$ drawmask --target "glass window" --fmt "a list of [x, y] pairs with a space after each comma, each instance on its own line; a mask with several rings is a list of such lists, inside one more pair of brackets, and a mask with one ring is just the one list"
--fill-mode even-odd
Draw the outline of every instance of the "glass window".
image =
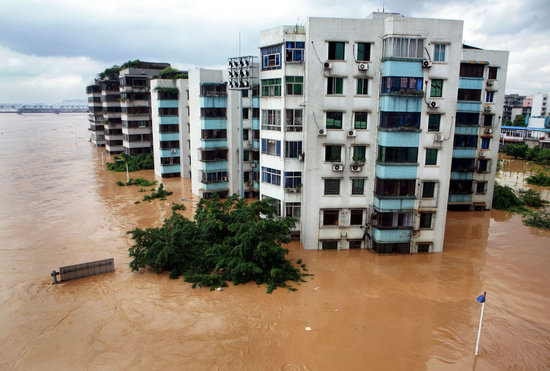
[[491, 138], [482, 138], [481, 145], [481, 149], [489, 149], [490, 139]]
[[440, 125], [441, 115], [439, 114], [429, 114], [428, 129], [428, 131], [440, 131]]
[[263, 154], [278, 156], [282, 155], [281, 154], [281, 141], [277, 140], [269, 139], [262, 139], [261, 141], [262, 147], [261, 145], [261, 150]]
[[281, 96], [281, 78], [275, 78], [273, 79], [265, 79], [261, 80], [262, 92], [262, 96], [265, 97], [277, 96]]
[[328, 77], [327, 80], [327, 94], [343, 94], [343, 78], [341, 77]]
[[364, 43], [361, 42], [357, 43], [357, 61], [360, 62], [370, 61], [370, 59], [371, 43]]
[[493, 116], [495, 115], [484, 115], [484, 126], [492, 126], [493, 120]]
[[435, 182], [423, 182], [422, 197], [423, 198], [433, 198], [435, 194]]
[[285, 158], [298, 158], [300, 153], [302, 153], [302, 141], [285, 141]]
[[262, 129], [265, 130], [271, 130], [280, 131], [281, 129], [281, 117], [280, 110], [262, 110]]
[[336, 250], [338, 249], [338, 241], [322, 241], [322, 249], [325, 250], [331, 249]]
[[367, 129], [367, 124], [368, 112], [355, 112], [354, 115], [354, 128], [357, 129]]
[[445, 53], [446, 45], [444, 44], [435, 44], [434, 47], [434, 61], [440, 62], [444, 62], [445, 60]]
[[378, 155], [378, 161], [382, 163], [416, 163], [418, 156], [418, 147], [391, 147], [379, 146]]
[[424, 39], [413, 38], [393, 37], [389, 37], [384, 40], [384, 57], [391, 57], [414, 58], [422, 58], [424, 51]]
[[426, 253], [430, 251], [430, 243], [419, 243], [421, 244], [417, 244], [417, 252], [420, 253], [426, 252]]
[[302, 130], [302, 110], [300, 109], [287, 109], [286, 112], [286, 124], [285, 129], [286, 131], [295, 132], [301, 132]]
[[301, 203], [299, 202], [288, 202], [285, 204], [286, 212], [286, 216], [291, 217], [296, 219], [300, 219], [301, 213]]
[[437, 165], [437, 155], [438, 151], [437, 149], [429, 148], [427, 149], [426, 150], [426, 154], [425, 165]]
[[460, 72], [459, 77], [463, 77], [483, 78], [484, 65], [482, 64], [466, 63], [461, 63], [460, 68]]
[[489, 79], [497, 79], [497, 74], [498, 68], [496, 67], [489, 67], [488, 78]]
[[281, 69], [281, 65], [282, 45], [278, 45], [274, 46], [268, 47], [261, 49], [262, 61], [262, 70], [264, 71], [268, 70]]
[[302, 173], [300, 172], [284, 172], [284, 187], [287, 188], [301, 188], [302, 182], [302, 177], [301, 179]]
[[340, 162], [341, 160], [341, 146], [339, 145], [327, 145], [325, 148], [325, 161], [328, 162]]
[[352, 190], [351, 194], [354, 195], [363, 195], [364, 193], [364, 179], [361, 179], [355, 178], [353, 179], [352, 180]]
[[368, 78], [357, 78], [357, 89], [356, 94], [359, 95], [368, 95]]
[[477, 182], [476, 187], [476, 194], [486, 194], [486, 192], [487, 182]]
[[332, 178], [327, 178], [329, 179], [324, 179], [324, 194], [327, 195], [339, 195], [340, 193], [340, 179]]
[[353, 156], [352, 158], [354, 162], [365, 162], [366, 158], [366, 146], [353, 146]]
[[431, 82], [431, 87], [430, 96], [433, 97], [442, 97], [442, 93], [443, 81], [442, 79], [432, 79]]
[[492, 91], [487, 91], [486, 94], [486, 102], [491, 103], [494, 101], [494, 92]]
[[488, 170], [488, 160], [484, 160], [479, 160], [478, 171], [479, 172], [487, 172]]
[[287, 63], [293, 63], [300, 62], [304, 60], [304, 53], [305, 43], [303, 42], [286, 42], [286, 56], [285, 58]]
[[281, 182], [281, 171], [279, 170], [266, 167], [262, 167], [262, 182], [272, 184], [278, 186], [280, 186]]
[[345, 43], [343, 42], [329, 42], [328, 49], [328, 59], [331, 60], [344, 60], [345, 48]]
[[380, 111], [380, 128], [387, 129], [394, 129], [399, 128], [400, 130], [407, 129], [413, 130], [421, 128], [420, 127], [421, 112], [388, 112]]
[[353, 209], [351, 210], [350, 211], [350, 225], [363, 225], [363, 218], [364, 210], [362, 209]]
[[342, 129], [343, 112], [326, 112], [326, 128], [329, 129]]
[[419, 92], [423, 90], [423, 79], [414, 77], [403, 77], [387, 76], [382, 78], [381, 93], [390, 93], [411, 94], [418, 96], [420, 96]]
[[421, 214], [420, 212], [420, 228], [425, 229], [431, 229], [432, 227], [432, 221], [433, 213], [426, 213], [422, 212]]
[[286, 87], [286, 94], [289, 95], [302, 95], [303, 89], [303, 77], [301, 76], [287, 76], [285, 77]]

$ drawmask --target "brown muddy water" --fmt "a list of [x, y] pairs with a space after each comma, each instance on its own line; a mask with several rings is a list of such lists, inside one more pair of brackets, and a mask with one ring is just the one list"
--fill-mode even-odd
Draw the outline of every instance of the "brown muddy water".
[[[159, 225], [171, 212], [170, 204], [184, 198], [190, 216], [194, 202], [188, 181], [164, 180], [166, 188], [174, 193], [167, 201], [133, 204], [144, 196], [136, 187], [119, 187], [114, 184], [126, 176], [105, 171], [102, 162], [110, 157], [88, 143], [86, 115], [4, 115], [0, 115], [0, 183], [2, 192], [0, 208], [0, 369], [37, 370], [113, 369], [162, 370], [457, 370], [548, 369], [550, 360], [550, 233], [521, 225], [521, 217], [504, 212], [449, 212], [444, 253], [434, 254], [379, 256], [368, 251], [305, 251], [297, 244], [289, 246], [291, 259], [303, 258], [314, 275], [295, 292], [279, 289], [269, 295], [258, 285], [231, 286], [222, 292], [191, 288], [187, 283], [149, 272], [130, 272], [127, 250], [132, 243], [124, 233], [133, 228]], [[72, 281], [54, 286], [49, 273], [60, 266], [114, 257], [117, 272]], [[473, 357], [481, 306], [474, 299], [484, 290], [488, 292], [479, 358]], [[153, 179], [152, 170], [133, 175]]]

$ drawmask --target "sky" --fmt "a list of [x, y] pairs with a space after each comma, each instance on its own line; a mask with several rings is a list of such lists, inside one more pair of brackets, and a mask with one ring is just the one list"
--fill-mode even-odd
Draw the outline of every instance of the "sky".
[[506, 92], [527, 95], [542, 91], [550, 91], [550, 0], [295, 0], [281, 0], [274, 2], [251, 0], [155, 0], [86, 0], [2, 0], [0, 7], [0, 103], [39, 103], [54, 104], [66, 99], [86, 99], [85, 86], [91, 84], [98, 73], [113, 65], [136, 59], [154, 62], [170, 62], [173, 67], [184, 69], [227, 65], [227, 57], [239, 56], [239, 33], [241, 42], [241, 55], [258, 55], [259, 31], [282, 25], [304, 25], [308, 17], [329, 17], [364, 18], [374, 11], [398, 12], [405, 16], [464, 20], [463, 42], [485, 49], [510, 50]]

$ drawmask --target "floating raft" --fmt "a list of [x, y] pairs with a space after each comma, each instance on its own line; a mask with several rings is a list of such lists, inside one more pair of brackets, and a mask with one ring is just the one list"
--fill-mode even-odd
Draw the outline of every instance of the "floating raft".
[[111, 259], [107, 259], [84, 263], [80, 264], [60, 267], [60, 272], [52, 271], [53, 283], [56, 284], [57, 282], [57, 275], [60, 274], [60, 281], [62, 282], [94, 275], [114, 271], [115, 269], [114, 262], [114, 258], [109, 258]]

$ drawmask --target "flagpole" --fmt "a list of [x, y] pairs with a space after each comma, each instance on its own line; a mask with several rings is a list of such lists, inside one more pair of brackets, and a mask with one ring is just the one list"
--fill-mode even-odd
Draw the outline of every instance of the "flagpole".
[[477, 300], [478, 302], [482, 303], [482, 305], [480, 319], [478, 330], [477, 340], [476, 344], [475, 355], [478, 356], [479, 352], [479, 345], [481, 333], [482, 325], [484, 310], [486, 294], [486, 292], [484, 292], [484, 294], [478, 297]]

